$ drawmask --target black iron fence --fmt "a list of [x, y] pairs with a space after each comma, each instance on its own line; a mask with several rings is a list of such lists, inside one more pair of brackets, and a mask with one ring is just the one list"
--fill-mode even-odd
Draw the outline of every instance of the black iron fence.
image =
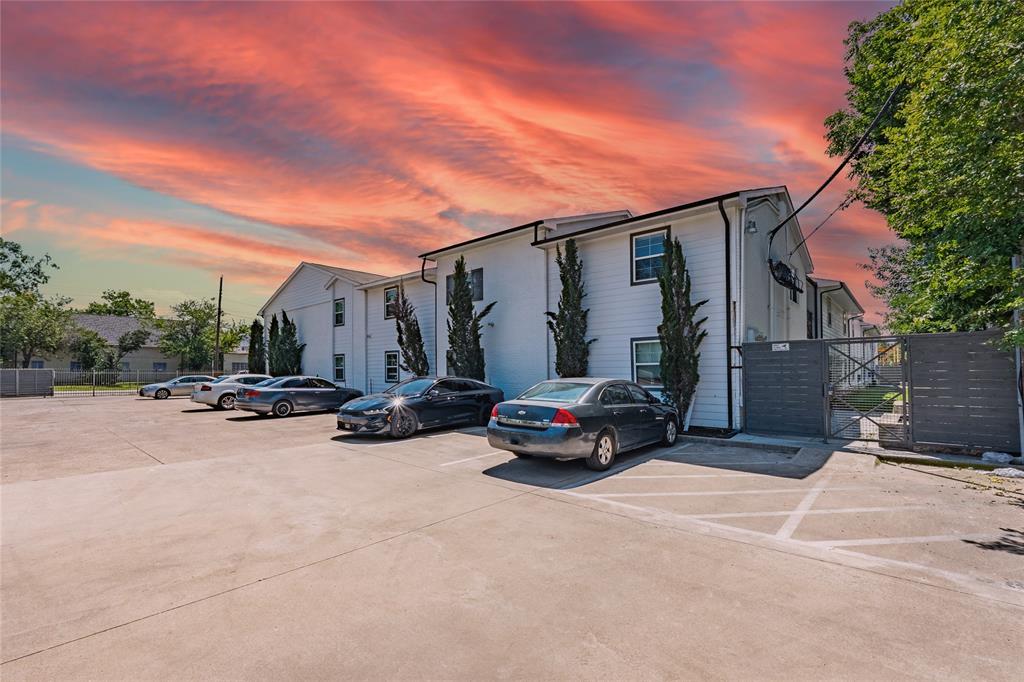
[[87, 371], [56, 369], [0, 369], [0, 397], [91, 397], [136, 395], [142, 386], [167, 381], [176, 377], [179, 373], [135, 370], [111, 371]]

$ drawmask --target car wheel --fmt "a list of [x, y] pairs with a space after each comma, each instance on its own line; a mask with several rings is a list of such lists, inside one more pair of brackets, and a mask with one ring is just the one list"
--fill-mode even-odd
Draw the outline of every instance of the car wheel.
[[489, 422], [493, 406], [486, 406], [481, 409], [478, 419], [478, 425], [483, 426], [487, 426]]
[[226, 393], [220, 397], [217, 404], [220, 409], [225, 410], [229, 410], [234, 409], [235, 401], [235, 396], [229, 393]]
[[167, 399], [170, 395], [169, 389], [162, 388], [157, 390], [155, 394], [155, 398], [159, 400]]
[[667, 417], [663, 434], [662, 443], [665, 447], [670, 447], [674, 445], [677, 439], [678, 433], [678, 428], [674, 419]]
[[288, 400], [281, 400], [274, 404], [272, 410], [274, 415], [278, 417], [287, 417], [293, 412], [293, 406]]
[[616, 441], [614, 435], [609, 431], [605, 431], [599, 435], [595, 444], [593, 451], [586, 461], [587, 466], [594, 471], [604, 471], [610, 468], [614, 460], [616, 452]]
[[418, 421], [414, 412], [408, 409], [396, 410], [392, 413], [391, 419], [390, 435], [395, 438], [406, 438], [412, 436], [418, 429]]

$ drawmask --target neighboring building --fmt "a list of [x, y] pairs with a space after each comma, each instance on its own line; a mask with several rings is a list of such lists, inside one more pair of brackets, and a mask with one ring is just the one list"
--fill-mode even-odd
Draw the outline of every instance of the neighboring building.
[[[878, 335], [877, 326], [863, 322], [865, 311], [845, 283], [839, 280], [816, 277], [808, 277], [810, 293], [807, 338], [840, 338], [859, 337], [867, 335]], [[864, 333], [867, 328], [874, 328], [873, 334]]]
[[[554, 250], [570, 236], [577, 241], [583, 263], [589, 312], [590, 373], [595, 376], [631, 377], [656, 392], [659, 388], [657, 327], [661, 319], [659, 290], [656, 279], [665, 235], [680, 238], [692, 280], [694, 300], [708, 299], [701, 309], [708, 335], [701, 349], [700, 377], [692, 423], [707, 426], [739, 426], [742, 407], [738, 346], [745, 341], [807, 338], [808, 291], [794, 291], [775, 282], [768, 267], [768, 233], [794, 209], [785, 186], [733, 192], [638, 216], [625, 211], [543, 219], [421, 254], [424, 269], [392, 278], [302, 262], [260, 310], [268, 326], [272, 315], [286, 311], [295, 322], [305, 347], [303, 371], [331, 378], [341, 362], [343, 384], [374, 392], [404, 377], [396, 365], [398, 359], [394, 325], [385, 309], [400, 279], [417, 310], [433, 372], [446, 374], [448, 283], [458, 256], [465, 256], [477, 304], [498, 303], [484, 322], [482, 342], [485, 353], [487, 381], [502, 388], [510, 398], [537, 381], [554, 376], [554, 349], [544, 313], [557, 308], [560, 285]], [[775, 237], [771, 254], [788, 265], [800, 287], [814, 267], [795, 218]]]
[[[121, 371], [137, 372], [178, 372], [180, 358], [167, 356], [161, 353], [159, 349], [160, 331], [150, 325], [150, 337], [141, 349], [125, 356], [121, 364]], [[109, 345], [115, 347], [120, 337], [143, 327], [144, 322], [134, 317], [77, 313], [73, 315], [73, 323], [78, 327], [96, 332]], [[30, 363], [30, 368], [35, 368], [80, 370], [81, 368], [69, 353], [64, 352], [50, 357], [33, 357]], [[245, 371], [247, 364], [247, 348], [224, 353], [224, 369], [239, 367], [236, 371]]]

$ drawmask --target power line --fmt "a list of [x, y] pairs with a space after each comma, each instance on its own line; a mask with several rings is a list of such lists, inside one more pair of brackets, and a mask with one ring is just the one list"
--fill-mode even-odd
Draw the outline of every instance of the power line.
[[831, 212], [797, 244], [789, 254], [791, 256], [832, 217], [839, 211], [845, 209], [848, 205], [847, 199], [845, 199], [837, 205], [835, 209]]

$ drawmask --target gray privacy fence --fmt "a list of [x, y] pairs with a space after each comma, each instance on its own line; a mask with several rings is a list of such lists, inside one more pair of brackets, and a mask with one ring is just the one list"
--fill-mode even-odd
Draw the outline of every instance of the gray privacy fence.
[[744, 430], [755, 433], [873, 440], [905, 446], [952, 446], [969, 450], [1021, 451], [1017, 405], [1018, 384], [1013, 354], [994, 345], [1001, 333], [995, 330], [983, 332], [905, 335], [891, 337], [750, 343], [742, 345], [743, 367]]
[[158, 372], [135, 370], [102, 372], [55, 369], [0, 369], [0, 397], [79, 397], [136, 395], [140, 387], [147, 384], [163, 382], [175, 378], [179, 374], [172, 372]]

